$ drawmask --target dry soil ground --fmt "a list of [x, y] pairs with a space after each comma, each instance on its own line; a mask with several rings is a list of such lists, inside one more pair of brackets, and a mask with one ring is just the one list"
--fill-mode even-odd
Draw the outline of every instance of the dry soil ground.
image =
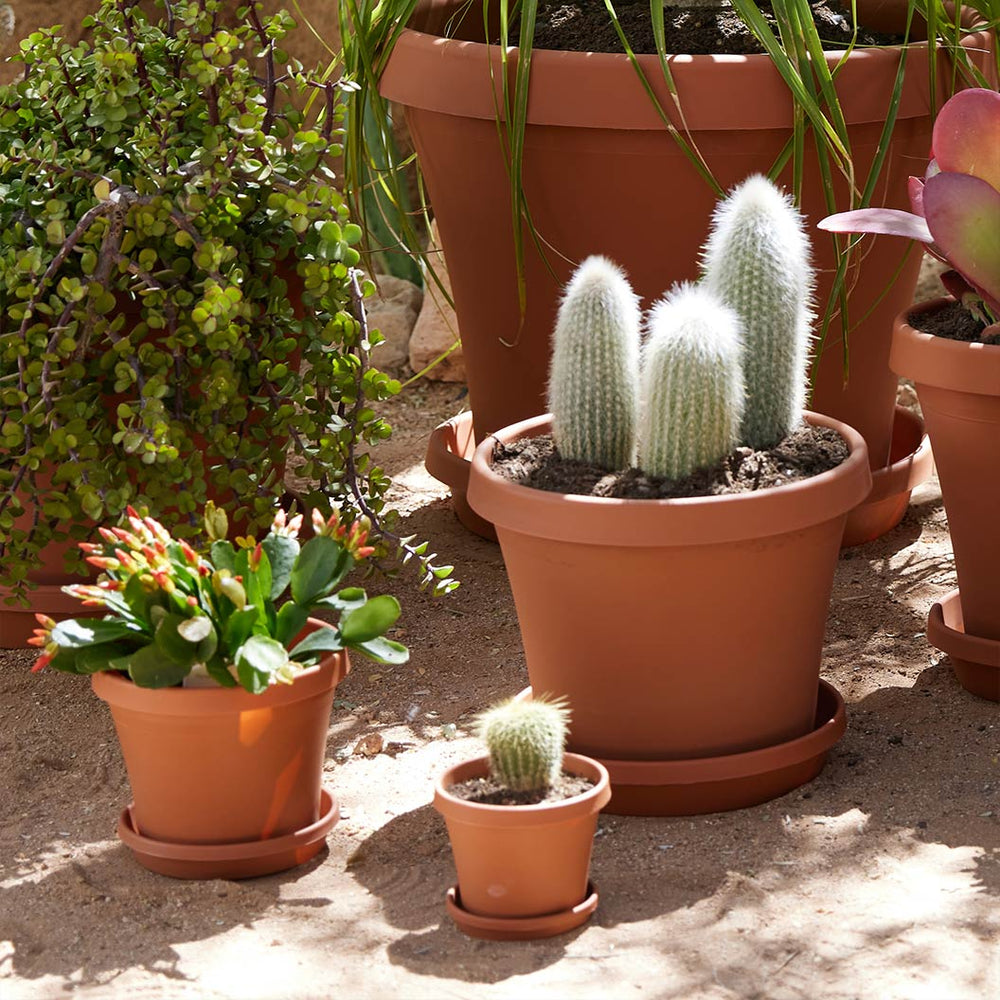
[[[423, 447], [432, 425], [463, 407], [460, 387], [420, 384], [393, 402], [390, 417], [397, 430], [381, 457], [395, 478], [406, 530], [429, 537], [454, 566], [463, 586], [447, 600], [415, 593], [406, 574], [391, 587], [404, 601], [402, 628], [412, 663], [394, 670], [359, 661], [339, 690], [329, 732], [326, 780], [340, 798], [344, 814], [321, 857], [299, 870], [247, 882], [180, 882], [148, 873], [114, 837], [115, 819], [129, 792], [109, 714], [82, 679], [51, 673], [29, 675], [26, 651], [0, 655], [0, 995], [6, 1000], [62, 996], [164, 998], [563, 998], [891, 1000], [996, 1000], [1000, 995], [1000, 709], [965, 693], [923, 634], [927, 610], [954, 582], [945, 517], [936, 480], [918, 489], [904, 522], [887, 537], [843, 555], [838, 566], [822, 672], [849, 702], [849, 729], [816, 782], [773, 803], [735, 813], [681, 819], [601, 818], [592, 867], [602, 900], [592, 923], [566, 936], [538, 943], [486, 943], [462, 937], [446, 917], [442, 896], [455, 877], [443, 824], [429, 804], [434, 774], [476, 749], [466, 730], [475, 711], [527, 683], [515, 614], [498, 547], [466, 533], [454, 519], [444, 491], [422, 471]], [[352, 751], [370, 732], [382, 735], [387, 750], [369, 759]]]

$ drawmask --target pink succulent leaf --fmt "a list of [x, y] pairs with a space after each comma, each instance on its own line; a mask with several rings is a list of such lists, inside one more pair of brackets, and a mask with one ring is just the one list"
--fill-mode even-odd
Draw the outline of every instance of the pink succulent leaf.
[[933, 133], [933, 153], [942, 171], [966, 174], [981, 179], [1000, 192], [1000, 92], [984, 89], [969, 89], [952, 96], [941, 109], [935, 122]]
[[1000, 312], [1000, 192], [985, 181], [969, 175], [944, 172], [926, 182], [924, 193], [924, 206], [927, 222], [935, 242], [949, 263], [982, 297], [988, 308], [996, 314]]
[[972, 297], [978, 298], [972, 286], [956, 270], [950, 270], [940, 274], [940, 280], [946, 292], [957, 300], [967, 304]]
[[885, 208], [867, 208], [831, 215], [818, 222], [818, 228], [835, 233], [869, 233], [901, 236], [927, 243], [932, 242], [931, 232], [924, 219], [917, 215], [900, 210]]
[[908, 193], [913, 214], [923, 217], [923, 194], [924, 180], [911, 176], [908, 181]]

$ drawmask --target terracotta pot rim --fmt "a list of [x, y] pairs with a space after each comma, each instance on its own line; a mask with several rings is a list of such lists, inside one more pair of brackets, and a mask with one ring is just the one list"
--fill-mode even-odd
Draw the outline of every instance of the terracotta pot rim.
[[897, 404], [894, 417], [894, 438], [902, 423], [910, 424], [918, 443], [914, 449], [895, 461], [881, 468], [872, 470], [872, 489], [865, 503], [876, 503], [903, 492], [907, 492], [926, 481], [933, 469], [933, 456], [930, 442], [923, 419], [917, 414]]
[[895, 372], [920, 384], [948, 390], [994, 396], [1000, 395], [1000, 345], [958, 341], [921, 332], [909, 325], [908, 318], [911, 314], [932, 312], [955, 301], [949, 297], [941, 297], [904, 310], [898, 315], [894, 324], [890, 357], [890, 366]]
[[825, 415], [804, 411], [804, 417], [811, 425], [834, 428], [848, 443], [849, 457], [837, 467], [805, 480], [746, 494], [672, 499], [618, 499], [551, 493], [527, 487], [502, 478], [492, 470], [493, 452], [497, 440], [505, 443], [550, 431], [551, 413], [506, 426], [480, 443], [473, 457], [469, 485], [468, 502], [477, 513], [501, 528], [550, 539], [594, 545], [700, 545], [785, 534], [844, 515], [868, 496], [872, 487], [865, 440], [851, 427]]
[[596, 783], [584, 793], [562, 801], [513, 806], [478, 803], [457, 798], [448, 791], [449, 786], [467, 779], [486, 775], [489, 770], [489, 759], [486, 755], [469, 759], [446, 769], [435, 781], [433, 804], [435, 809], [448, 819], [452, 819], [468, 825], [520, 827], [545, 825], [564, 822], [599, 811], [611, 797], [610, 779], [606, 767], [600, 762], [584, 755], [566, 751], [563, 760], [563, 768], [571, 774], [589, 778]]
[[[532, 53], [532, 85], [528, 109], [529, 124], [591, 128], [661, 130], [664, 124], [643, 89], [629, 58], [621, 53], [566, 52], [539, 48]], [[494, 120], [501, 92], [502, 67], [500, 46], [444, 36], [407, 26], [400, 34], [379, 84], [382, 95], [413, 108], [473, 118]], [[733, 55], [668, 54], [668, 61], [682, 100], [687, 126], [694, 131], [738, 128], [744, 130], [792, 127], [791, 100], [768, 54]], [[918, 117], [929, 113], [927, 60], [916, 59], [929, 49], [926, 41], [853, 50], [837, 74], [847, 123], [877, 122], [885, 119], [884, 94], [892, 84], [903, 49], [908, 50], [910, 63], [898, 118]], [[658, 55], [643, 54], [635, 57], [669, 117], [681, 125], [662, 76]], [[697, 95], [706, 76], [724, 74], [732, 102], [702, 101]], [[988, 47], [988, 31], [978, 31], [963, 36], [962, 46], [969, 49]], [[457, 0], [432, 0], [417, 7], [416, 15], [457, 5]], [[747, 77], [755, 78], [750, 90], [763, 88], [769, 99], [747, 100]], [[841, 62], [843, 51], [829, 51], [825, 57], [832, 70]], [[601, 74], [601, 88], [582, 86], [596, 73]], [[566, 102], [566, 93], [587, 93], [587, 100]], [[518, 49], [508, 49], [516, 63]]]
[[962, 621], [960, 590], [956, 588], [939, 599], [932, 607], [928, 618], [927, 637], [929, 643], [950, 656], [1000, 670], [1000, 640], [977, 636], [965, 631]]
[[[318, 664], [308, 668], [290, 684], [272, 685], [259, 695], [251, 694], [241, 687], [229, 688], [192, 688], [174, 687], [157, 689], [140, 687], [123, 674], [111, 671], [100, 671], [91, 675], [92, 689], [99, 698], [113, 706], [158, 715], [193, 716], [225, 715], [262, 709], [269, 709], [307, 699], [324, 693], [337, 685], [349, 672], [350, 664], [345, 650], [327, 654]], [[315, 627], [331, 628], [330, 623], [311, 617], [307, 622]]]

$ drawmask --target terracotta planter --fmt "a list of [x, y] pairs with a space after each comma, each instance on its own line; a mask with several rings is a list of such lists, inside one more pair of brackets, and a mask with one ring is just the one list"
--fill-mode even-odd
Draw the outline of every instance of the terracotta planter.
[[[145, 867], [179, 877], [245, 877], [284, 869], [317, 853], [337, 818], [337, 805], [328, 793], [321, 804], [321, 782], [327, 731], [335, 687], [350, 669], [346, 653], [334, 653], [300, 676], [293, 684], [273, 686], [261, 695], [252, 695], [240, 688], [191, 688], [144, 689], [112, 671], [92, 675], [93, 691], [110, 706], [135, 801], [123, 813], [119, 831]], [[311, 618], [312, 628], [329, 626]], [[326, 827], [317, 835], [317, 823]]]
[[597, 895], [588, 880], [592, 844], [599, 812], [611, 796], [607, 773], [601, 764], [575, 754], [565, 754], [564, 771], [591, 779], [595, 784], [587, 793], [559, 802], [525, 806], [495, 806], [464, 801], [449, 793], [450, 786], [488, 773], [488, 757], [476, 758], [446, 770], [435, 785], [434, 806], [446, 820], [459, 883], [448, 892], [448, 911], [461, 929], [470, 936], [506, 940], [546, 937], [559, 934], [585, 922], [597, 907]]
[[[871, 478], [864, 441], [856, 431], [828, 417], [807, 413], [810, 424], [836, 428], [849, 443], [850, 457], [839, 467], [805, 481], [746, 495], [674, 500], [616, 500], [545, 493], [504, 480], [491, 470], [494, 441], [483, 442], [473, 458], [468, 500], [479, 514], [495, 523], [517, 609], [532, 689], [567, 697], [573, 709], [569, 749], [604, 760], [665, 761], [719, 757], [763, 749], [802, 738], [816, 728], [821, 650], [834, 572], [847, 512], [869, 493]], [[506, 428], [495, 436], [506, 442], [548, 431], [551, 418], [542, 416]]]
[[[1000, 520], [997, 513], [1000, 494], [1000, 346], [955, 341], [915, 331], [906, 320], [910, 310], [897, 318], [893, 333], [891, 361], [894, 370], [914, 381], [932, 444], [951, 536], [961, 599], [954, 620], [964, 635], [990, 641], [1000, 640]], [[920, 307], [916, 312], [926, 312], [942, 306], [949, 300], [941, 299]]]
[[[672, 141], [625, 55], [535, 51], [523, 162], [525, 192], [539, 234], [554, 249], [547, 264], [526, 238], [527, 312], [520, 315], [505, 161], [495, 121], [501, 74], [499, 49], [482, 44], [482, 18], [472, 10], [450, 39], [439, 37], [461, 0], [428, 0], [401, 34], [381, 80], [382, 94], [406, 106], [407, 120], [418, 153], [449, 266], [468, 377], [477, 440], [499, 428], [544, 411], [550, 336], [561, 291], [574, 265], [591, 253], [604, 253], [624, 266], [646, 307], [676, 280], [692, 278], [716, 197]], [[893, 424], [896, 379], [887, 366], [892, 317], [911, 301], [920, 259], [899, 240], [880, 239], [850, 275], [851, 377], [844, 385], [840, 336], [832, 328], [819, 366], [813, 407], [857, 427], [868, 442], [873, 469], [887, 463]], [[720, 184], [727, 188], [751, 173], [768, 171], [791, 134], [793, 104], [769, 56], [675, 56], [669, 61], [691, 135]], [[838, 71], [837, 81], [860, 178], [865, 177], [877, 147], [900, 56], [899, 47], [855, 50]], [[924, 43], [910, 45], [899, 114], [877, 197], [882, 205], [905, 205], [907, 179], [915, 163], [925, 162], [931, 139], [929, 64]], [[817, 164], [807, 161], [802, 206], [811, 227], [830, 212]], [[814, 239], [819, 301], [826, 302], [834, 268], [832, 237]], [[877, 1], [859, 6], [875, 27], [899, 27], [904, 8]], [[656, 55], [637, 58], [663, 106], [674, 115]], [[989, 52], [988, 36], [984, 32], [965, 39], [968, 49]], [[849, 204], [842, 178], [834, 177], [835, 205]], [[952, 76], [942, 55], [938, 73], [943, 86]], [[594, 208], [607, 202], [611, 214]], [[831, 67], [842, 55], [829, 53]]]

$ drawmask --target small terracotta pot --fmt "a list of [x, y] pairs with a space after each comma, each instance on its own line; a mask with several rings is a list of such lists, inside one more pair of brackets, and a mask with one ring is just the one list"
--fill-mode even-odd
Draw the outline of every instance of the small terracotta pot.
[[[595, 785], [585, 793], [566, 800], [527, 806], [501, 806], [468, 802], [450, 794], [450, 786], [489, 774], [488, 756], [467, 761], [446, 770], [436, 781], [433, 804], [446, 821], [458, 876], [458, 891], [452, 890], [449, 910], [461, 929], [473, 936], [502, 939], [548, 936], [566, 931], [585, 921], [596, 906], [596, 896], [588, 880], [592, 844], [599, 812], [611, 796], [607, 771], [600, 763], [570, 752], [564, 756], [564, 771], [591, 779]], [[594, 906], [581, 906], [593, 897]]]
[[[657, 761], [732, 755], [805, 737], [815, 727], [822, 644], [835, 566], [848, 511], [868, 494], [872, 483], [864, 440], [856, 431], [828, 417], [807, 413], [810, 424], [835, 428], [848, 442], [850, 455], [838, 468], [797, 483], [744, 495], [672, 500], [624, 500], [562, 495], [531, 489], [503, 479], [491, 469], [495, 440], [480, 444], [472, 463], [468, 500], [476, 512], [495, 523], [514, 597], [533, 691], [566, 697], [573, 708], [569, 749], [601, 759]], [[547, 415], [513, 425], [494, 436], [505, 443], [549, 431], [552, 419]]]
[[[314, 825], [321, 817], [321, 780], [329, 718], [336, 686], [350, 669], [346, 652], [332, 653], [289, 685], [274, 685], [258, 696], [237, 688], [189, 688], [145, 689], [116, 672], [99, 672], [92, 676], [93, 691], [110, 706], [134, 797], [127, 819], [130, 831], [147, 841], [203, 847], [209, 855], [216, 845], [243, 845], [246, 854], [251, 844], [283, 838]], [[317, 619], [310, 619], [311, 628], [330, 627]]]
[[965, 632], [986, 639], [1000, 639], [1000, 517], [997, 510], [1000, 497], [1000, 346], [955, 341], [919, 332], [909, 325], [907, 315], [932, 311], [948, 303], [948, 299], [940, 299], [898, 315], [894, 328], [890, 363], [896, 372], [914, 381], [932, 445], [954, 551]]

